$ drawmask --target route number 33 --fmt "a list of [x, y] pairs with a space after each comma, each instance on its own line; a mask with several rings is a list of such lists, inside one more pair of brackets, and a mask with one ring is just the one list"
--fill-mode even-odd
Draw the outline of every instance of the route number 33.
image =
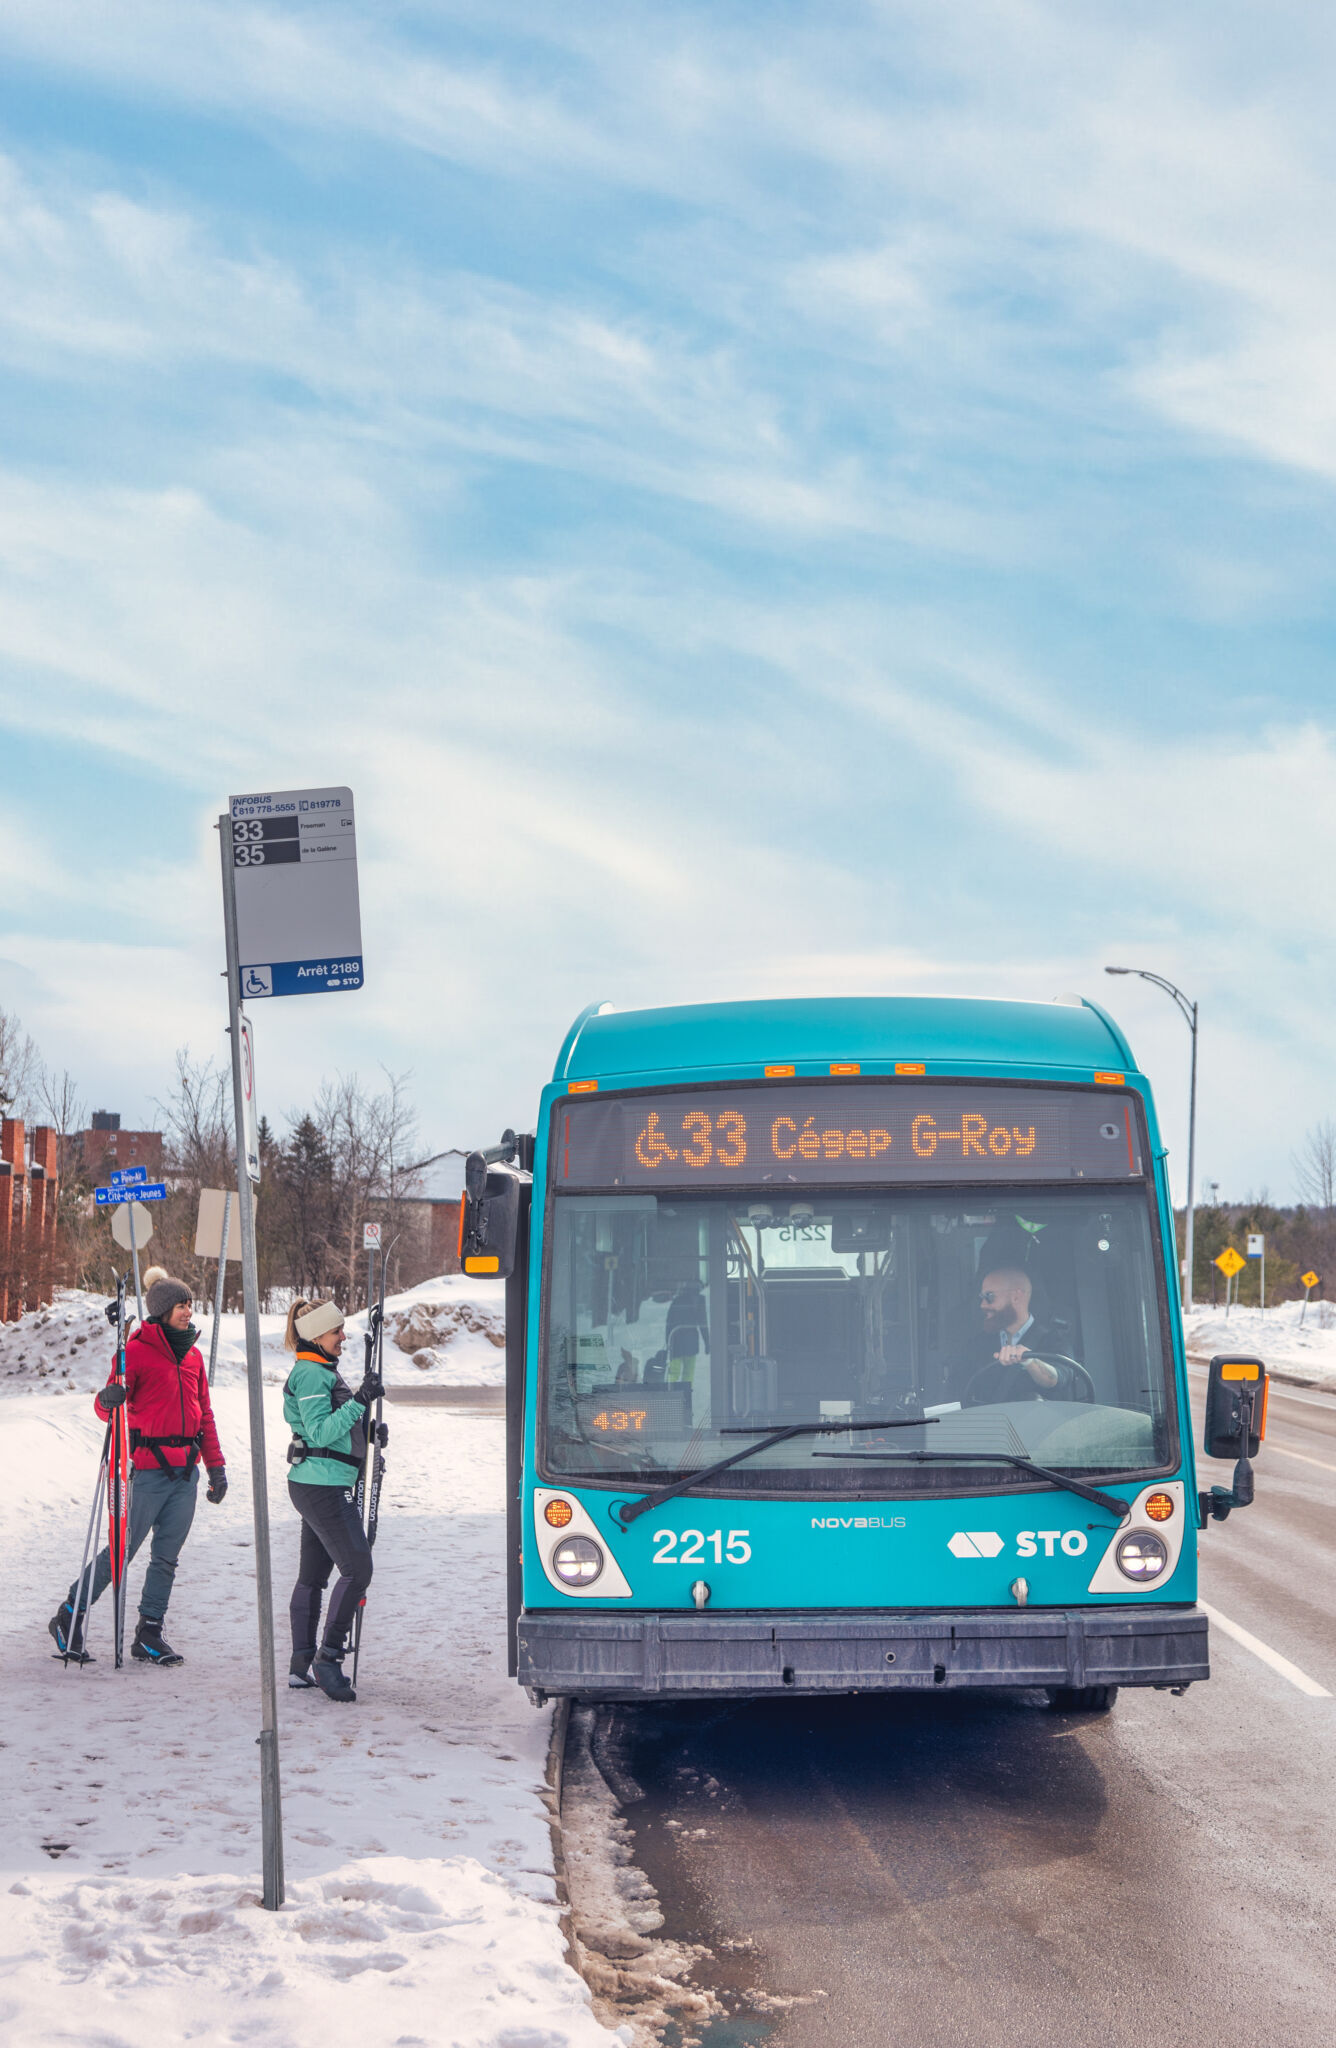
[[[651, 1540], [657, 1546], [653, 1560], [654, 1564], [697, 1564], [705, 1561], [707, 1545], [711, 1547], [714, 1563], [729, 1562], [742, 1565], [750, 1560], [752, 1553], [747, 1530], [729, 1530], [726, 1535], [719, 1529], [706, 1533], [691, 1528], [680, 1532], [664, 1529], [653, 1533]], [[682, 1547], [679, 1553], [677, 1546], [680, 1541]]]

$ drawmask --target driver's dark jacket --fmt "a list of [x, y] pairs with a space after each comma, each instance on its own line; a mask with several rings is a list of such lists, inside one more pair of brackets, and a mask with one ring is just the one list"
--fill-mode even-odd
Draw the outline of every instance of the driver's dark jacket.
[[1039, 1387], [1025, 1369], [1024, 1359], [1010, 1366], [996, 1361], [996, 1353], [1006, 1345], [1017, 1342], [1029, 1353], [1060, 1353], [1069, 1351], [1069, 1331], [1036, 1320], [1015, 1340], [1004, 1332], [985, 1332], [982, 1342], [985, 1360], [992, 1362], [990, 1367], [976, 1371], [971, 1398], [974, 1403], [1044, 1399], [1071, 1399], [1078, 1375], [1056, 1358], [1048, 1361], [1059, 1376], [1055, 1385]]

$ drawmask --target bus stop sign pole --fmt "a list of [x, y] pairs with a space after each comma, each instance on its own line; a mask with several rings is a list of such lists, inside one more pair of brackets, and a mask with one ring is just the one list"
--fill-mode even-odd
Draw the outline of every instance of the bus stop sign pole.
[[219, 820], [238, 1178], [238, 1217], [240, 1234], [249, 1410], [262, 1711], [260, 1735], [263, 1879], [263, 1906], [275, 1911], [284, 1904], [284, 1873], [273, 1608], [255, 1226], [247, 1106], [254, 1093], [250, 1075], [243, 1075], [242, 1015], [232, 833], [228, 815]]

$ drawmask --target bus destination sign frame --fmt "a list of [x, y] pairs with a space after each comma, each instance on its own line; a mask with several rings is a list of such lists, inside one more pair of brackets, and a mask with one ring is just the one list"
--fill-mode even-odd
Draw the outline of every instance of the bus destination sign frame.
[[662, 1090], [561, 1100], [554, 1105], [551, 1182], [555, 1190], [757, 1187], [761, 1188], [1089, 1180], [1128, 1183], [1144, 1178], [1144, 1142], [1133, 1091], [1067, 1089], [1020, 1084], [864, 1079], [858, 1083], [806, 1082]]

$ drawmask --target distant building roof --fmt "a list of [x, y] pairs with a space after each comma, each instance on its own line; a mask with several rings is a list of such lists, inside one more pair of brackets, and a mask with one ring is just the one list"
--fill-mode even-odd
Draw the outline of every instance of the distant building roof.
[[463, 1149], [450, 1149], [425, 1160], [412, 1170], [415, 1184], [411, 1199], [433, 1203], [458, 1201], [463, 1194], [466, 1153]]

